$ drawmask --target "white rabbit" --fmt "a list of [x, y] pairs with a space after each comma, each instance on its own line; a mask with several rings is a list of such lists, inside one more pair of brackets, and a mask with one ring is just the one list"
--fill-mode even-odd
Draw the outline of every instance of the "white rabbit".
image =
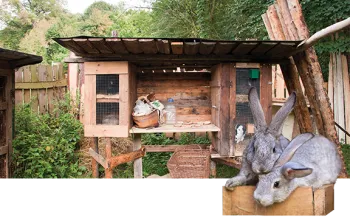
[[324, 185], [334, 183], [341, 171], [341, 160], [337, 151], [335, 144], [328, 139], [320, 135], [314, 135], [310, 133], [306, 133], [298, 136], [292, 140], [286, 149], [285, 149], [271, 172], [265, 175], [259, 175], [259, 181], [254, 194], [254, 199], [264, 206], [269, 206], [276, 202], [283, 202], [298, 186], [311, 186], [314, 188], [318, 188]]

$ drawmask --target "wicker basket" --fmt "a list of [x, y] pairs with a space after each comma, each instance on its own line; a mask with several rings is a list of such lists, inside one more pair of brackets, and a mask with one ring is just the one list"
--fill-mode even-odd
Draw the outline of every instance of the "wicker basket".
[[210, 174], [210, 153], [209, 149], [203, 149], [198, 146], [200, 148], [193, 148], [177, 149], [168, 161], [167, 166], [169, 170], [170, 174], [172, 178], [209, 178]]
[[153, 112], [147, 115], [143, 116], [134, 116], [133, 114], [133, 119], [135, 123], [138, 128], [159, 127], [159, 118], [157, 110], [154, 110]]

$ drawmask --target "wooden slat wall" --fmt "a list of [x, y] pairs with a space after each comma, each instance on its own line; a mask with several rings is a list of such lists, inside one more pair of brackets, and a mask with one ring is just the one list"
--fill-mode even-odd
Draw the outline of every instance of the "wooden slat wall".
[[53, 110], [54, 101], [64, 98], [64, 94], [66, 93], [67, 81], [63, 71], [63, 64], [57, 65], [34, 65], [22, 67], [18, 69], [15, 73], [15, 104], [18, 105], [32, 101], [32, 107], [34, 111], [41, 113], [52, 112]]
[[190, 121], [194, 122], [201, 121], [211, 121], [211, 108], [210, 79], [210, 73], [153, 73], [138, 73], [137, 78], [137, 96], [146, 95], [153, 91], [156, 95], [156, 98], [164, 104], [166, 103], [168, 98], [173, 98], [177, 111], [177, 121]]

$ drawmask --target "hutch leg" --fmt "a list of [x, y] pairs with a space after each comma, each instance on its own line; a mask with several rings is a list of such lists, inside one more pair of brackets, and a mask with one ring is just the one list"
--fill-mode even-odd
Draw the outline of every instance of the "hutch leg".
[[[112, 138], [108, 137], [106, 139], [106, 160], [109, 160], [112, 156], [112, 152], [111, 139]], [[111, 168], [106, 168], [105, 171], [105, 178], [113, 178], [112, 171], [113, 173], [113, 169]]]
[[216, 169], [216, 161], [215, 163], [212, 159], [210, 162], [210, 173], [212, 177], [216, 178], [216, 172], [217, 174]]
[[[143, 173], [142, 172], [142, 158], [139, 158], [134, 161], [134, 178], [142, 178]], [[135, 151], [141, 148], [141, 134], [134, 134], [134, 143], [133, 147], [134, 151]]]
[[[98, 170], [99, 166], [97, 162], [93, 157], [92, 160], [92, 176], [95, 178], [99, 178], [99, 172]], [[97, 154], [99, 153], [98, 146], [98, 137], [94, 137], [93, 142], [91, 147]]]

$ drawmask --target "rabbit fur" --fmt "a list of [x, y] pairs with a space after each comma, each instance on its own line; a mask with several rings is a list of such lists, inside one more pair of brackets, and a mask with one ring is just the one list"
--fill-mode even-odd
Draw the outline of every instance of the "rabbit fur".
[[[271, 172], [265, 175], [259, 175], [259, 181], [256, 189], [254, 193], [255, 200], [264, 206], [269, 206], [276, 202], [283, 202], [298, 186], [311, 186], [314, 188], [318, 188], [324, 185], [334, 183], [341, 171], [341, 160], [337, 151], [336, 146], [332, 141], [320, 135], [316, 135], [305, 142], [305, 135], [312, 133], [304, 133], [293, 139], [281, 156], [284, 163], [281, 164], [279, 160]], [[290, 146], [294, 146], [290, 144], [298, 144], [298, 139], [301, 144], [296, 150], [291, 152]], [[282, 156], [288, 156], [289, 154], [290, 158], [282, 158]]]
[[254, 121], [255, 133], [243, 153], [241, 170], [238, 175], [228, 180], [225, 186], [227, 189], [232, 190], [237, 186], [242, 185], [256, 184], [258, 180], [258, 174], [267, 173], [271, 171], [276, 161], [290, 141], [282, 135], [282, 130], [283, 124], [289, 113], [292, 111], [296, 101], [296, 96], [295, 92], [291, 93], [291, 94], [286, 102], [273, 118], [269, 126], [266, 123], [264, 113], [261, 106], [256, 88], [252, 87], [249, 91], [248, 98]]

